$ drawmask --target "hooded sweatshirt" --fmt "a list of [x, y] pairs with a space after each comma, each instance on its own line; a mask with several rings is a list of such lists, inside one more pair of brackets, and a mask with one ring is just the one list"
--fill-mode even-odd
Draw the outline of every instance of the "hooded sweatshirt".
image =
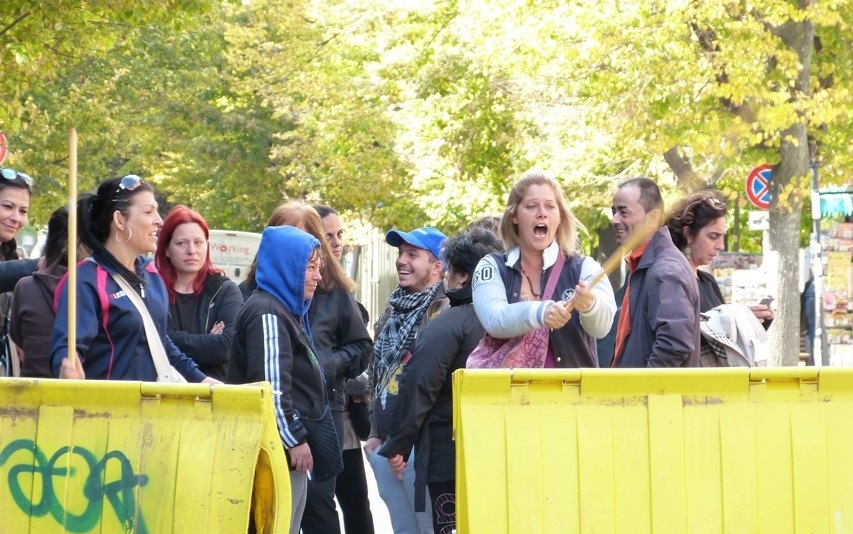
[[37, 378], [54, 378], [50, 365], [52, 332], [55, 316], [53, 305], [56, 288], [67, 270], [64, 265], [56, 264], [21, 279], [15, 287], [9, 329], [10, 338], [23, 350], [24, 356], [21, 366], [21, 376]]
[[327, 406], [321, 369], [314, 351], [307, 319], [311, 301], [304, 298], [305, 274], [310, 256], [319, 245], [319, 241], [301, 230], [287, 226], [267, 227], [262, 235], [257, 257], [256, 280], [259, 287], [244, 304], [238, 315], [231, 349], [228, 382], [235, 384], [269, 381], [275, 393], [275, 414], [281, 438], [285, 448], [289, 449], [306, 441], [307, 433], [301, 421], [302, 417], [319, 418]]

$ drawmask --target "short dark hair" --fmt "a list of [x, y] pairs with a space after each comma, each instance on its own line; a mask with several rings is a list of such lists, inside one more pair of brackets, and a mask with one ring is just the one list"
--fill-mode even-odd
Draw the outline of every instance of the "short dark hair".
[[503, 244], [494, 232], [481, 228], [474, 228], [468, 231], [464, 231], [449, 238], [445, 241], [443, 254], [445, 261], [454, 272], [467, 274], [470, 279], [480, 260], [489, 253], [503, 251]]
[[640, 190], [639, 201], [646, 213], [648, 213], [655, 209], [659, 209], [663, 211], [664, 207], [663, 199], [658, 185], [652, 179], [645, 177], [638, 177], [627, 180], [620, 184], [618, 188], [622, 189], [629, 186], [637, 187]]
[[333, 214], [338, 215], [337, 211], [326, 205], [322, 205], [318, 204], [313, 206], [319, 215], [321, 219]]

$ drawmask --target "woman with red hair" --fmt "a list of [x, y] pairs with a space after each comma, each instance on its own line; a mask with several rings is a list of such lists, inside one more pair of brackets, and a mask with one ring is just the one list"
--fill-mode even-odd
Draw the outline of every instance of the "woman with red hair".
[[243, 301], [241, 293], [236, 284], [225, 276], [223, 271], [213, 266], [209, 256], [209, 228], [203, 217], [198, 213], [183, 205], [178, 205], [168, 214], [159, 233], [155, 258], [156, 266], [165, 281], [169, 295], [169, 310], [168, 333], [170, 338], [180, 349], [194, 360], [205, 374], [223, 381], [227, 374], [231, 343], [236, 318]]

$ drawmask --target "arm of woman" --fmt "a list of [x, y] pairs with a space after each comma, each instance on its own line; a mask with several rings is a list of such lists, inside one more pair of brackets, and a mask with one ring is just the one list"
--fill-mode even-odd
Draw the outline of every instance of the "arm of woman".
[[280, 436], [286, 449], [293, 449], [307, 441], [307, 432], [293, 405], [292, 396], [293, 342], [285, 320], [272, 313], [263, 313], [250, 318], [246, 323], [246, 329], [242, 336], [245, 342], [247, 377], [252, 380], [266, 380], [271, 384], [275, 406], [275, 415]]
[[[95, 285], [83, 278], [85, 274], [81, 268], [78, 279], [76, 329], [77, 360], [82, 360], [81, 356], [86, 354], [92, 341], [97, 335], [101, 319], [100, 314], [101, 306]], [[54, 376], [59, 376], [63, 360], [67, 358], [68, 350], [68, 310], [66, 278], [62, 280], [57, 289], [59, 296], [53, 328], [50, 363], [51, 371]]]
[[587, 281], [591, 281], [597, 275], [602, 272], [601, 266], [592, 258], [586, 257], [582, 265], [580, 276], [582, 282], [576, 289], [576, 300], [580, 296], [586, 297], [588, 295], [592, 298], [587, 299], [584, 306], [577, 307], [583, 329], [591, 336], [601, 339], [609, 333], [616, 310], [616, 304], [613, 289], [607, 276], [602, 277], [593, 287], [586, 286]]
[[14, 290], [15, 286], [20, 279], [26, 276], [33, 274], [37, 269], [38, 259], [20, 259], [16, 260], [0, 261], [0, 293], [3, 293]]
[[169, 328], [169, 337], [177, 347], [196, 362], [207, 365], [223, 364], [229, 362], [230, 348], [234, 333], [234, 327], [237, 315], [243, 303], [242, 295], [236, 284], [229, 280], [224, 282], [219, 293], [216, 297], [217, 301], [213, 309], [211, 325], [223, 322], [222, 333], [218, 334], [207, 333], [196, 334]]
[[324, 362], [324, 372], [327, 377], [342, 376], [350, 379], [359, 376], [367, 367], [372, 351], [373, 344], [362, 319], [360, 311], [353, 295], [339, 288], [334, 290], [340, 294], [337, 304], [340, 315], [338, 325], [338, 330], [331, 357]]
[[532, 329], [544, 326], [544, 313], [547, 306], [552, 301], [541, 301], [508, 303], [506, 295], [506, 288], [502, 279], [495, 259], [491, 256], [484, 256], [477, 265], [472, 282], [474, 307], [477, 316], [486, 331], [491, 335], [498, 338], [508, 338], [521, 335]]

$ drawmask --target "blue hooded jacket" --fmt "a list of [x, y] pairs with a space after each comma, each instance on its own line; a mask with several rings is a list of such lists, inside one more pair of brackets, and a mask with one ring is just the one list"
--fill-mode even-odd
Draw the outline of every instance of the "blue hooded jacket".
[[311, 301], [304, 298], [305, 273], [311, 253], [320, 245], [318, 240], [292, 226], [267, 227], [263, 232], [257, 258], [256, 277], [258, 288], [244, 304], [237, 316], [229, 366], [228, 382], [238, 384], [256, 382], [262, 380], [269, 381], [277, 395], [275, 406], [276, 419], [283, 444], [287, 450], [302, 443], [307, 439], [307, 431], [302, 424], [302, 417], [314, 419], [320, 418], [327, 406], [324, 390], [322, 372], [310, 339], [304, 339], [308, 331], [307, 316]]

